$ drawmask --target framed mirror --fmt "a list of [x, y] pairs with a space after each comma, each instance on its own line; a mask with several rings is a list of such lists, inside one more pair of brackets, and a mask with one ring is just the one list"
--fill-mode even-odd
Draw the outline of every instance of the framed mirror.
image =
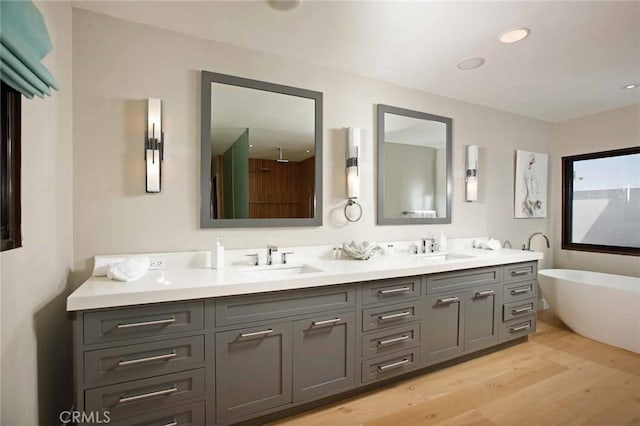
[[210, 72], [203, 71], [201, 94], [201, 228], [228, 227], [322, 226], [322, 93], [298, 88]]
[[452, 165], [452, 119], [445, 117], [379, 104], [377, 108], [378, 187], [377, 224], [382, 225], [415, 224], [436, 224], [451, 223]]

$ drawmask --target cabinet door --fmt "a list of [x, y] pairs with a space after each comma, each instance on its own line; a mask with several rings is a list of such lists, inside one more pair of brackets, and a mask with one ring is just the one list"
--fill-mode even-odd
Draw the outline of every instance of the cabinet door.
[[290, 321], [257, 327], [250, 327], [238, 330], [216, 333], [216, 387], [218, 423], [229, 423], [233, 420], [268, 409], [292, 402], [291, 371], [291, 362], [292, 342]]
[[465, 352], [496, 344], [499, 337], [500, 305], [501, 307], [500, 296], [501, 285], [495, 285], [491, 286], [478, 287], [466, 293], [464, 303], [464, 348]]
[[433, 361], [453, 356], [462, 352], [463, 348], [463, 342], [462, 338], [463, 328], [463, 298], [465, 293], [454, 293], [428, 297], [427, 302], [425, 320], [423, 329], [424, 337], [423, 341], [425, 357], [425, 361], [430, 364]]
[[296, 402], [330, 394], [353, 385], [355, 370], [355, 312], [325, 315], [309, 319], [294, 321], [293, 326], [293, 381], [294, 401]]

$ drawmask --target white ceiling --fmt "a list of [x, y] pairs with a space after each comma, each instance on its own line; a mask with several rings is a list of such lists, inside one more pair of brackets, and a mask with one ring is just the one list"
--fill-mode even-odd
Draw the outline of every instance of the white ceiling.
[[[545, 120], [555, 122], [616, 108], [640, 102], [640, 89], [620, 90], [623, 85], [640, 81], [640, 2], [605, 1], [601, 2], [564, 1], [552, 2], [425, 2], [377, 1], [339, 2], [306, 0], [300, 8], [287, 12], [277, 12], [264, 1], [198, 2], [160, 2], [148, 0], [135, 2], [106, 1], [72, 2], [75, 7], [196, 36], [272, 53], [285, 57], [343, 70], [466, 101]], [[522, 42], [507, 45], [497, 42], [497, 35], [507, 29], [521, 26], [531, 28], [531, 35]], [[483, 56], [487, 62], [480, 68], [468, 71], [457, 70], [456, 62], [468, 56]]]

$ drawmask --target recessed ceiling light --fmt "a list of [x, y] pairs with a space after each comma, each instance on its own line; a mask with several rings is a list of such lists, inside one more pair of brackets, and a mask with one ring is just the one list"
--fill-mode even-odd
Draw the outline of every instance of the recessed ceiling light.
[[269, 6], [276, 10], [281, 11], [289, 11], [298, 8], [302, 4], [302, 0], [268, 0], [267, 2]]
[[634, 89], [640, 87], [640, 83], [631, 83], [633, 84], [628, 84], [622, 87], [622, 89]]
[[469, 57], [471, 58], [466, 58], [461, 60], [457, 65], [458, 68], [462, 70], [469, 70], [477, 68], [481, 66], [485, 63], [485, 59], [481, 57]]
[[306, 150], [306, 153], [310, 153], [310, 150]]
[[517, 29], [512, 29], [505, 31], [498, 36], [498, 39], [500, 42], [508, 44], [517, 42], [522, 40], [530, 34], [530, 30], [527, 28], [515, 28]]

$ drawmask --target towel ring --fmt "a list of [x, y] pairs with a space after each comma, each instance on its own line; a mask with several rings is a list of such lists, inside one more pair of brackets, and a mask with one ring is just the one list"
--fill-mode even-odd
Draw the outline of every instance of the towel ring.
[[[356, 222], [360, 220], [362, 218], [363, 212], [362, 206], [359, 203], [353, 199], [349, 199], [346, 204], [344, 209], [344, 213], [346, 218], [349, 222]], [[350, 206], [354, 206], [354, 205], [359, 209], [357, 217], [353, 218], [349, 215], [348, 211]]]

